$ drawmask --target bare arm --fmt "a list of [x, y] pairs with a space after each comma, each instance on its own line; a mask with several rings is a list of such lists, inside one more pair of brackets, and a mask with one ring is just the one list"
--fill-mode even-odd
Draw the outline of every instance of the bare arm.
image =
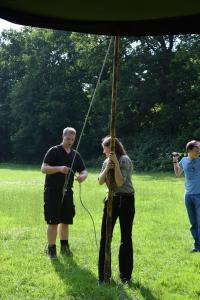
[[114, 169], [114, 175], [116, 184], [118, 187], [122, 186], [124, 182], [120, 167], [119, 162], [115, 154], [111, 153], [105, 169], [99, 174], [98, 180], [100, 185], [104, 184], [106, 180], [106, 177], [110, 169]]
[[110, 168], [108, 164], [110, 163], [107, 163], [106, 167], [99, 175], [98, 180], [100, 185], [104, 184], [106, 180], [106, 177]]
[[119, 187], [123, 185], [124, 181], [123, 175], [122, 175], [118, 159], [115, 157], [114, 161], [115, 167], [114, 169], [115, 173], [114, 171], [115, 177], [115, 181], [117, 186]]
[[180, 176], [183, 172], [183, 170], [180, 166], [177, 160], [173, 160], [174, 170], [176, 177], [180, 177]]
[[84, 170], [80, 172], [76, 179], [80, 184], [82, 182], [87, 178], [88, 174], [87, 170]]
[[50, 175], [48, 174], [52, 174], [59, 173], [68, 174], [68, 173], [70, 169], [71, 168], [69, 168], [65, 166], [51, 166], [45, 163], [42, 163], [41, 169], [42, 173], [46, 174]]

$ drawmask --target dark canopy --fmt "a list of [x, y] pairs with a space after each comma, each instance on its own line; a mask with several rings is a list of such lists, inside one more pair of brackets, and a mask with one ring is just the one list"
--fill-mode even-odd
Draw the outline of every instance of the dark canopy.
[[0, 17], [9, 21], [24, 25], [49, 28], [88, 33], [115, 35], [156, 35], [173, 34], [200, 33], [200, 0], [170, 0], [166, 1], [158, 0], [123, 0], [119, 1], [109, 0], [47, 0], [35, 0], [31, 1], [25, 0], [0, 0]]

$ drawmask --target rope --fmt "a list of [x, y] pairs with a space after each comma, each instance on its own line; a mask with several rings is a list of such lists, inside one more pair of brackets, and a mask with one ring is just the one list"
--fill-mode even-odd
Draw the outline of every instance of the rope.
[[[84, 131], [86, 126], [91, 109], [94, 101], [99, 84], [103, 73], [108, 56], [111, 46], [113, 38], [114, 37], [111, 37], [106, 53], [101, 70], [97, 81], [95, 89], [93, 94], [92, 99], [89, 106], [88, 111], [86, 115], [84, 123], [79, 138], [73, 159], [70, 169], [69, 174], [66, 175], [65, 180], [63, 187], [63, 192], [62, 201], [63, 203], [64, 195], [64, 194], [67, 189], [68, 182], [71, 174], [73, 171], [74, 176], [76, 177], [76, 176], [73, 170], [73, 166], [79, 147]], [[97, 249], [98, 249], [98, 245], [95, 226], [94, 220], [91, 213], [90, 212], [83, 203], [81, 195], [81, 183], [79, 183], [79, 196], [80, 202], [82, 206], [89, 215], [92, 221], [95, 239], [95, 241]]]
[[[97, 250], [99, 250], [98, 245], [96, 231], [94, 220], [91, 213], [90, 212], [84, 204], [82, 200], [81, 191], [81, 183], [79, 183], [79, 199], [82, 206], [89, 215], [91, 219], [93, 226], [94, 233], [96, 246], [97, 248]], [[72, 170], [73, 173], [76, 178], [77, 178], [77, 177], [74, 171]]]
[[99, 249], [97, 239], [96, 230], [94, 220], [91, 213], [90, 212], [84, 204], [82, 200], [81, 193], [81, 185], [79, 182], [79, 196], [80, 202], [82, 206], [89, 215], [91, 219], [93, 226], [95, 241], [97, 249], [98, 251]]
[[110, 49], [112, 43], [113, 37], [111, 37], [106, 53], [101, 70], [99, 75], [95, 89], [93, 94], [92, 99], [89, 106], [88, 111], [86, 115], [85, 119], [77, 145], [76, 149], [75, 150], [75, 155], [74, 155], [72, 163], [69, 174], [67, 174], [63, 188], [63, 194], [64, 192], [67, 188], [68, 183], [71, 173], [72, 169], [76, 156], [84, 131], [87, 123], [90, 112], [95, 98], [97, 89], [99, 85], [104, 69], [107, 59]]

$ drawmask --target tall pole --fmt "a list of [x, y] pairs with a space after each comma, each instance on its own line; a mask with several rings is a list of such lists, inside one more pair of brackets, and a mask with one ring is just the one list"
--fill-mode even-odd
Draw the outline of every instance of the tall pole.
[[[113, 194], [114, 174], [114, 170], [110, 169], [110, 183], [108, 197], [107, 209], [106, 230], [106, 238], [105, 251], [104, 274], [104, 280], [107, 284], [108, 283], [110, 282], [111, 272], [111, 250], [112, 228], [112, 210]], [[115, 36], [114, 43], [114, 50], [113, 71], [112, 92], [111, 115], [110, 133], [111, 139], [111, 152], [115, 153], [115, 148], [116, 126], [116, 109], [117, 91], [117, 87], [119, 75], [119, 44], [120, 38], [119, 36]]]

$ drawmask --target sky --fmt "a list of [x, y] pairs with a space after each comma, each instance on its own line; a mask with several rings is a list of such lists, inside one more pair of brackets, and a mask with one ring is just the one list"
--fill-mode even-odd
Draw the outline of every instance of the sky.
[[0, 18], [0, 32], [4, 30], [5, 29], [14, 29], [16, 30], [21, 28], [23, 26], [15, 24], [4, 20]]

